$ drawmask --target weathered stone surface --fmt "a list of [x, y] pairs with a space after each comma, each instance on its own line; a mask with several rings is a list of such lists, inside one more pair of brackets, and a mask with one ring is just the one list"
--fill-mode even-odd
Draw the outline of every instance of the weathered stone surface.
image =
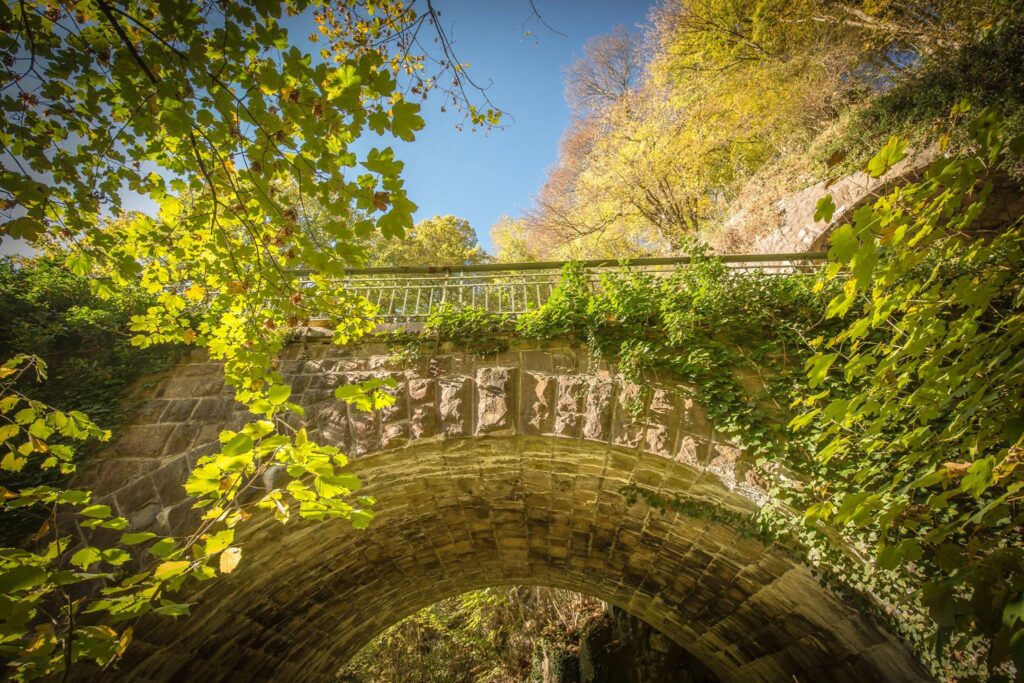
[[559, 375], [557, 382], [557, 390], [556, 413], [554, 428], [554, 433], [559, 436], [574, 438], [581, 436], [586, 401], [589, 385], [585, 377], [577, 375]]
[[670, 391], [663, 389], [655, 389], [653, 393], [648, 410], [646, 431], [644, 437], [644, 450], [665, 457], [673, 456], [672, 450], [678, 431], [678, 416], [679, 409], [677, 397]]
[[555, 413], [555, 402], [557, 387], [557, 379], [551, 375], [537, 372], [524, 371], [521, 378], [522, 388], [520, 400], [521, 412], [521, 427], [523, 432], [533, 434], [552, 433], [554, 427]]
[[644, 435], [644, 427], [641, 421], [646, 408], [644, 404], [639, 385], [630, 382], [620, 385], [616, 400], [614, 416], [613, 437], [614, 443], [629, 448], [638, 447]]
[[383, 408], [380, 412], [381, 428], [380, 447], [385, 449], [397, 447], [405, 444], [409, 437], [409, 420], [407, 386], [405, 381], [389, 374], [391, 379], [396, 380], [396, 387], [387, 391], [396, 398], [394, 405]]
[[[740, 446], [715, 434], [698, 402], [699, 388], [668, 385], [660, 378], [644, 378], [651, 391], [637, 413], [627, 408], [640, 394], [601, 363], [565, 345], [511, 350], [497, 357], [482, 358], [453, 349], [400, 366], [381, 345], [346, 348], [311, 341], [286, 347], [281, 362], [312, 435], [343, 450], [377, 504], [378, 516], [366, 531], [341, 523], [279, 525], [262, 517], [244, 531], [245, 563], [232, 575], [204, 586], [188, 625], [157, 620], [141, 624], [119, 675], [130, 681], [332, 680], [335, 668], [370, 638], [405, 615], [444, 596], [495, 584], [534, 583], [571, 589], [599, 597], [645, 620], [712, 668], [722, 681], [919, 681], [927, 678], [903, 646], [883, 629], [837, 599], [786, 554], [723, 525], [626, 502], [623, 488], [632, 484], [744, 515], [755, 511], [768, 484], [744, 457]], [[218, 367], [199, 356], [163, 380], [149, 397], [140, 395], [141, 415], [84, 477], [138, 529], [150, 528], [182, 535], [199, 519], [181, 485], [197, 458], [218, 448], [219, 430], [238, 427], [253, 417], [231, 402]], [[376, 413], [359, 412], [333, 397], [333, 386], [377, 376], [398, 379], [395, 405]]]
[[476, 373], [476, 381], [478, 400], [476, 415], [476, 433], [481, 434], [514, 428], [513, 404], [515, 397], [511, 387], [515, 374], [514, 369], [505, 367], [479, 368]]
[[408, 385], [410, 412], [410, 436], [414, 439], [425, 438], [435, 436], [438, 432], [437, 383], [434, 379], [411, 379]]
[[605, 441], [611, 439], [611, 419], [613, 407], [613, 397], [615, 390], [615, 385], [612, 381], [603, 379], [594, 379], [589, 382], [587, 395], [582, 434], [585, 439], [596, 441]]
[[438, 382], [440, 388], [439, 405], [438, 409], [439, 413], [442, 433], [449, 436], [460, 436], [472, 433], [470, 425], [471, 417], [472, 381], [467, 377], [442, 378]]

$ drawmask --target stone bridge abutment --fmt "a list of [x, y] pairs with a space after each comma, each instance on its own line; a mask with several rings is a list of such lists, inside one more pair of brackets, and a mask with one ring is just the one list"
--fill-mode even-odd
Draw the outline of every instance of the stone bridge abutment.
[[[697, 389], [652, 376], [653, 394], [639, 413], [629, 410], [638, 389], [617, 377], [614, 368], [566, 342], [524, 343], [503, 353], [481, 357], [452, 348], [423, 351], [414, 358], [392, 355], [381, 343], [336, 347], [324, 339], [310, 339], [287, 346], [279, 362], [312, 436], [349, 453], [351, 470], [377, 500], [377, 516], [367, 529], [355, 530], [346, 522], [252, 522], [242, 537], [244, 559], [238, 570], [200, 589], [190, 619], [149, 621], [141, 626], [119, 674], [130, 681], [328, 681], [345, 660], [387, 626], [443, 598], [487, 586], [527, 584], [565, 588], [603, 599], [650, 623], [707, 664], [724, 681], [918, 681], [929, 679], [907, 648], [887, 630], [825, 588], [787, 549], [758, 539], [727, 520], [748, 518], [768, 496], [744, 459], [741, 446], [719, 436], [701, 408]], [[220, 365], [195, 356], [146, 389], [135, 420], [88, 474], [90, 485], [138, 528], [182, 534], [195, 515], [181, 485], [197, 458], [216, 447], [219, 432], [249, 420], [224, 387]], [[374, 413], [362, 413], [333, 397], [336, 385], [389, 376], [397, 382], [395, 405]], [[690, 510], [713, 509], [721, 514], [704, 516], [628, 503], [623, 488], [630, 485], [686, 501]]]

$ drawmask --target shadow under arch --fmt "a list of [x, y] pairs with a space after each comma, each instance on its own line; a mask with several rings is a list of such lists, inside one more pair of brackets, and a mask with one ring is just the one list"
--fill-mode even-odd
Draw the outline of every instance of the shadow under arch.
[[247, 561], [237, 571], [205, 587], [190, 619], [178, 622], [152, 621], [142, 626], [118, 673], [126, 681], [328, 681], [344, 661], [385, 628], [439, 600], [483, 587], [518, 584], [564, 588], [603, 599], [644, 620], [696, 656], [725, 681], [928, 681], [927, 673], [898, 639], [823, 587], [785, 549], [766, 544], [727, 525], [674, 512], [664, 514], [643, 504], [629, 505], [620, 489], [630, 483], [678, 493], [686, 500], [745, 516], [754, 511], [755, 503], [684, 463], [611, 445], [538, 436], [483, 436], [426, 442], [364, 455], [349, 466], [378, 500], [378, 516], [367, 530], [355, 530], [345, 523], [258, 523], [243, 537]]

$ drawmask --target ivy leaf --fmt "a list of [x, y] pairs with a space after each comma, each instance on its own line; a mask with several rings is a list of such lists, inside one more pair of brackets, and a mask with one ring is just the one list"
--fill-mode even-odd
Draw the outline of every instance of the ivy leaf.
[[906, 157], [907, 141], [902, 139], [897, 136], [892, 136], [887, 143], [867, 164], [867, 171], [871, 176], [876, 178], [882, 176], [894, 165]]
[[815, 211], [813, 216], [815, 221], [831, 222], [833, 216], [836, 209], [833, 199], [831, 195], [826, 195], [819, 199], [816, 205]]

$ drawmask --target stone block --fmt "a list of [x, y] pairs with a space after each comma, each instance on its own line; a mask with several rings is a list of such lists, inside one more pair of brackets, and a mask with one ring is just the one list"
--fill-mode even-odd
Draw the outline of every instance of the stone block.
[[529, 434], [547, 434], [553, 432], [555, 419], [555, 402], [557, 386], [557, 379], [553, 376], [536, 372], [522, 372], [520, 404], [522, 410], [521, 421], [521, 432]]
[[193, 422], [179, 424], [167, 439], [164, 448], [164, 455], [184, 454], [191, 449], [202, 428], [201, 424]]
[[612, 437], [611, 428], [615, 384], [610, 380], [595, 379], [588, 382], [588, 388], [582, 434], [585, 439], [594, 441], [607, 442]]
[[131, 425], [119, 436], [114, 446], [114, 453], [118, 455], [137, 457], [151, 456], [160, 454], [163, 450], [167, 440], [176, 428], [177, 424], [152, 424], [150, 425]]
[[479, 368], [476, 372], [477, 399], [476, 422], [476, 433], [479, 434], [514, 429], [514, 405], [515, 395], [513, 390], [516, 373], [515, 368], [501, 367]]
[[439, 417], [437, 405], [437, 382], [432, 379], [417, 378], [409, 380], [408, 385], [409, 409], [409, 432], [411, 438], [416, 439], [430, 437], [436, 435], [439, 429]]
[[463, 436], [471, 433], [472, 405], [472, 382], [469, 377], [459, 376], [438, 380], [439, 392], [439, 402], [438, 409], [440, 421], [441, 433], [450, 436]]
[[144, 475], [127, 484], [115, 493], [115, 499], [117, 508], [120, 513], [127, 516], [151, 504], [159, 503], [157, 492], [152, 480], [148, 475]]
[[555, 435], [573, 438], [579, 438], [582, 434], [586, 399], [589, 387], [586, 378], [578, 375], [562, 375], [557, 378], [557, 392], [554, 426], [552, 431]]

